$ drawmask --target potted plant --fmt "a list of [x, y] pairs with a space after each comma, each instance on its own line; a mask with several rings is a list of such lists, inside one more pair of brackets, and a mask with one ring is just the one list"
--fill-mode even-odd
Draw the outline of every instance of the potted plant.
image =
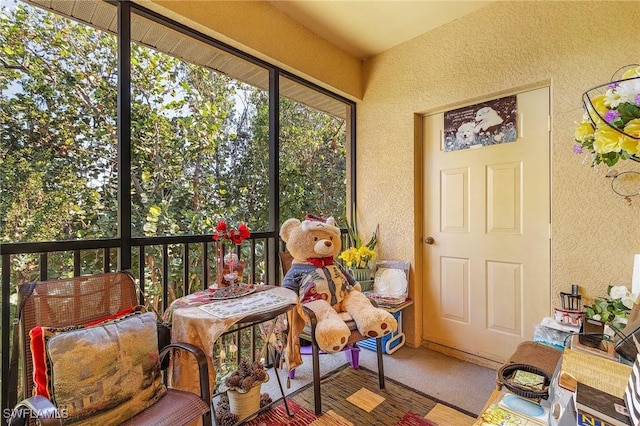
[[575, 131], [575, 143], [573, 151], [577, 154], [587, 153], [587, 161], [593, 166], [603, 163], [611, 167], [621, 160], [632, 160], [640, 163], [640, 152], [637, 147], [640, 140], [640, 109], [638, 105], [640, 93], [640, 68], [636, 64], [620, 68], [616, 73], [623, 72], [620, 79], [602, 84], [586, 91], [583, 95], [584, 116]]
[[629, 315], [634, 304], [638, 296], [631, 293], [627, 287], [623, 285], [618, 286], [608, 285], [608, 297], [599, 297], [595, 299], [592, 305], [586, 307], [586, 317], [599, 321], [616, 330], [605, 334], [610, 336], [616, 332], [620, 332], [626, 326]]
[[237, 369], [226, 376], [221, 385], [220, 390], [227, 393], [229, 404], [229, 411], [241, 420], [245, 419], [259, 411], [261, 404], [261, 385], [270, 379], [261, 361], [257, 360], [252, 362], [243, 358], [239, 363]]
[[371, 280], [372, 270], [370, 263], [378, 256], [375, 250], [377, 243], [378, 226], [373, 233], [369, 241], [365, 244], [359, 236], [354, 212], [352, 218], [352, 223], [347, 225], [350, 246], [341, 253], [338, 257], [349, 270], [356, 281], [360, 282], [364, 292], [364, 283]]

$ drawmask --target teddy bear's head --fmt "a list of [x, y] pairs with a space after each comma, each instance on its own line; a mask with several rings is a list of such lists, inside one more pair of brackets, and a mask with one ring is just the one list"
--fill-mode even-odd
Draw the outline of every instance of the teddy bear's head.
[[334, 218], [330, 217], [325, 221], [315, 217], [308, 215], [303, 221], [293, 218], [286, 220], [281, 227], [280, 232], [280, 236], [285, 243], [288, 251], [292, 256], [295, 263], [305, 262], [310, 258], [335, 257], [340, 253], [341, 249], [340, 229], [336, 225]]

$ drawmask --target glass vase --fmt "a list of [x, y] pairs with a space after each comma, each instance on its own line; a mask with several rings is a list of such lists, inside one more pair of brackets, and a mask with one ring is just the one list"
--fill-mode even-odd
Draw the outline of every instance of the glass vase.
[[218, 288], [221, 288], [225, 286], [224, 277], [223, 279], [224, 269], [224, 247], [223, 242], [217, 241], [215, 245], [215, 255], [216, 267], [215, 265], [216, 273], [216, 283]]
[[367, 267], [368, 268], [351, 268], [350, 270], [351, 274], [354, 278], [360, 285], [361, 289], [363, 292], [367, 291], [371, 291], [373, 286], [373, 281], [372, 277], [373, 271], [371, 268]]
[[367, 281], [371, 280], [372, 273], [372, 269], [370, 268], [351, 268], [350, 271], [355, 280], [359, 282], [363, 281]]

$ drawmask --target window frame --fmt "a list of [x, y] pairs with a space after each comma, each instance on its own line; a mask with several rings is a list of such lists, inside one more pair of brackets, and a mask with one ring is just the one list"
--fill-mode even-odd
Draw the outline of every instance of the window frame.
[[[128, 111], [117, 110], [121, 118], [119, 140], [123, 163], [131, 149], [130, 120], [130, 88], [131, 78], [129, 65], [131, 36], [131, 16], [135, 14], [200, 42], [205, 43], [248, 62], [265, 69], [269, 72], [269, 150], [269, 228], [266, 233], [277, 237], [280, 220], [279, 207], [279, 136], [280, 128], [279, 121], [280, 77], [285, 77], [290, 80], [345, 104], [350, 111], [348, 118], [350, 127], [347, 144], [347, 174], [349, 184], [345, 198], [348, 211], [353, 211], [356, 198], [356, 142], [356, 106], [354, 102], [300, 77], [209, 36], [142, 6], [126, 1], [107, 0], [118, 7], [118, 54], [119, 74], [118, 93], [121, 109], [126, 103]], [[118, 238], [122, 239], [122, 248], [119, 255], [119, 265], [125, 269], [131, 265], [131, 222], [130, 175], [131, 159], [128, 155], [128, 164], [118, 164], [126, 166], [121, 175], [119, 191], [120, 197], [128, 206], [127, 210], [119, 209], [121, 215]], [[268, 277], [275, 278], [277, 262], [270, 262], [273, 270], [268, 272]], [[273, 255], [278, 255], [275, 247], [268, 250]]]

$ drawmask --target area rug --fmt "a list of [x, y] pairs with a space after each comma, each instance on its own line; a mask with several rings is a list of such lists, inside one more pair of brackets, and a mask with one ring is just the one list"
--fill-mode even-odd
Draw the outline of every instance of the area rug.
[[289, 410], [293, 415], [293, 417], [289, 416], [283, 403], [278, 404], [277, 406], [261, 414], [262, 415], [244, 424], [247, 426], [273, 426], [277, 425], [298, 426], [306, 426], [312, 424], [317, 418], [313, 412], [301, 407], [294, 400], [288, 400], [287, 403]]
[[429, 420], [419, 416], [418, 414], [412, 412], [408, 412], [395, 426], [437, 426], [437, 424], [430, 421]]
[[[424, 417], [437, 405], [442, 404], [464, 416], [474, 415], [430, 396], [414, 390], [389, 378], [385, 378], [385, 389], [379, 389], [377, 372], [373, 372], [365, 368], [353, 369], [348, 364], [322, 378], [321, 382], [322, 402], [322, 414], [316, 417], [314, 413], [314, 399], [312, 383], [287, 396], [290, 409], [296, 413], [293, 418], [289, 418], [282, 403], [249, 422], [248, 426], [305, 425], [320, 426], [324, 425], [357, 426], [373, 425], [390, 426], [450, 426], [445, 423], [439, 423]], [[302, 421], [307, 423], [295, 423], [297, 416]]]

